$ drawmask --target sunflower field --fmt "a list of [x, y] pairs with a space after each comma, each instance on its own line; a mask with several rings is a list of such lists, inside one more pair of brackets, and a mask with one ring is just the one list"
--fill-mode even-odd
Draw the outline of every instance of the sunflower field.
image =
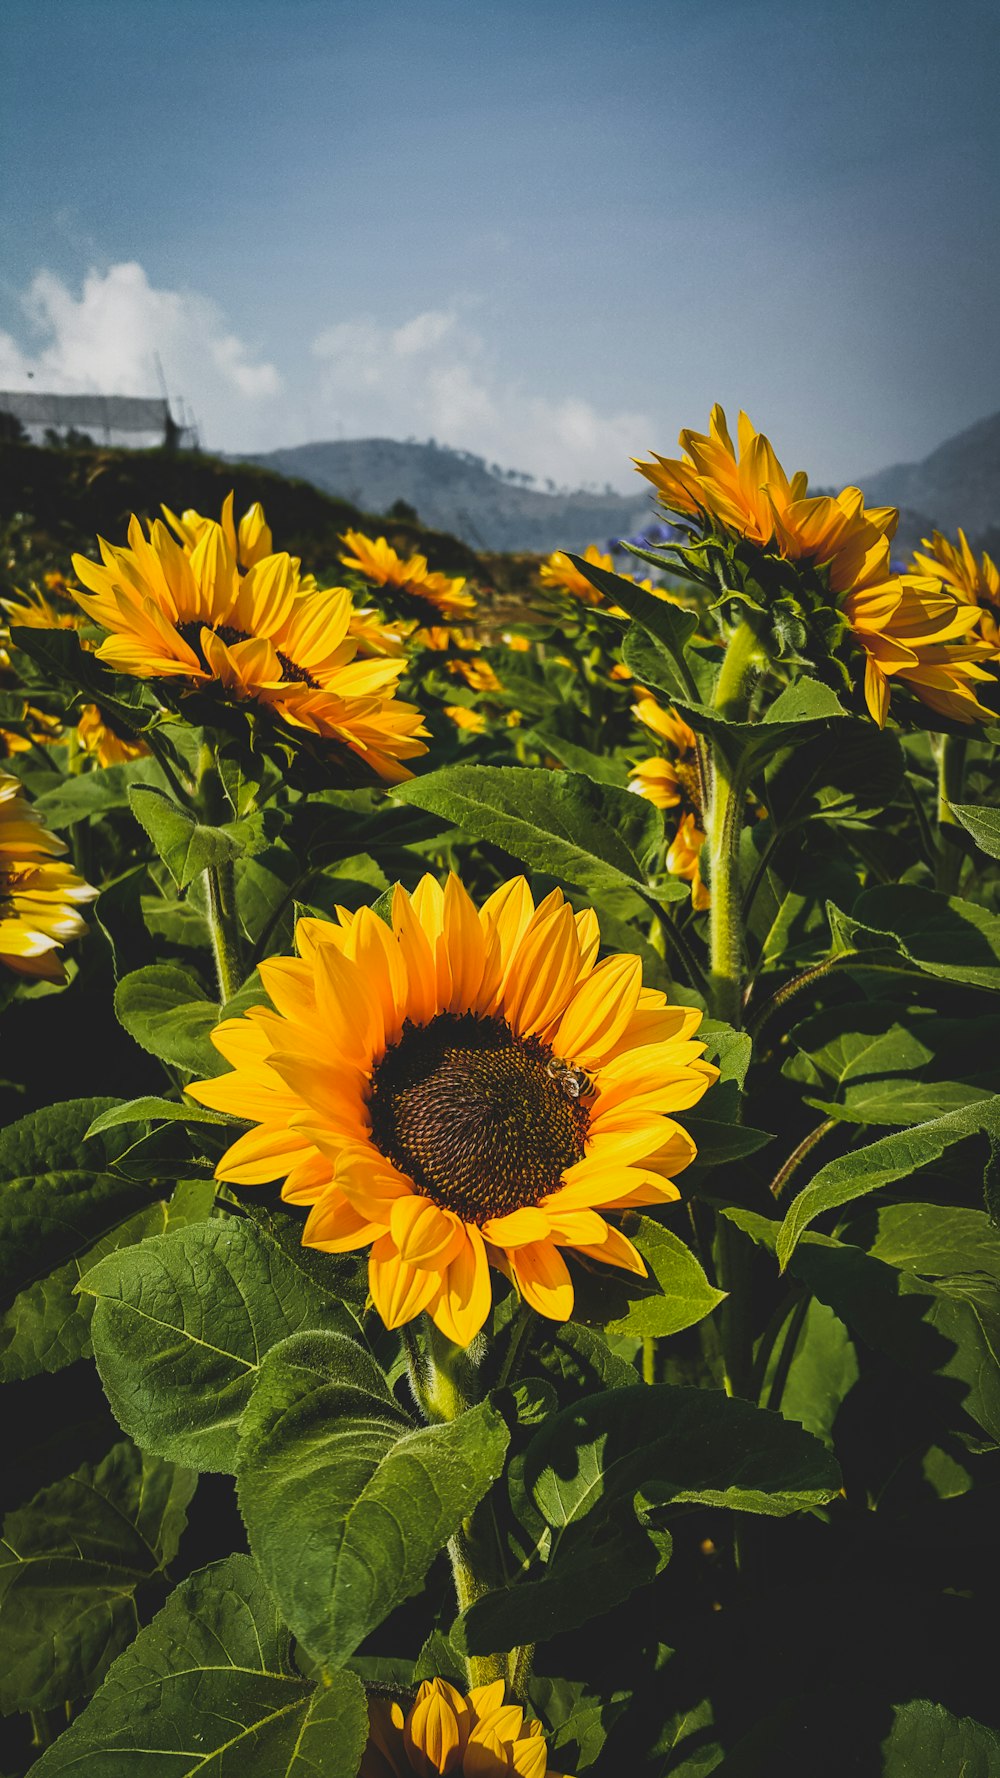
[[49, 531], [4, 509], [0, 772], [0, 1366], [6, 1449], [0, 1558], [0, 1772], [7, 1778], [574, 1778], [989, 1777], [1000, 1772], [995, 1642], [1000, 1461], [1000, 822], [993, 757], [1000, 734], [1000, 574], [960, 533], [898, 559], [895, 510], [867, 507], [862, 489], [815, 497], [742, 414], [734, 440], [718, 407], [706, 433], [682, 432], [681, 455], [637, 463], [658, 501], [643, 537], [532, 562], [456, 565], [356, 516], [314, 561], [293, 553], [260, 499], [201, 510], [156, 496], [110, 537]]

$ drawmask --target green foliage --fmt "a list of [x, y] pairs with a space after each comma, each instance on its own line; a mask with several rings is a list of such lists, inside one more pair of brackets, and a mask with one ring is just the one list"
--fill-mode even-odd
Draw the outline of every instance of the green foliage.
[[270, 1348], [301, 1328], [344, 1325], [346, 1311], [316, 1288], [252, 1223], [227, 1217], [219, 1221], [201, 1222], [110, 1253], [85, 1273], [78, 1288], [94, 1300], [91, 1331], [98, 1368], [117, 1420], [142, 1448], [201, 1469], [230, 1471], [235, 1465], [241, 1418], [263, 1359]]
[[316, 1658], [344, 1661], [393, 1608], [417, 1590], [433, 1560], [502, 1472], [509, 1434], [502, 1418], [485, 1402], [452, 1423], [418, 1427], [400, 1411], [377, 1365], [350, 1339], [331, 1333], [285, 1341], [266, 1357], [242, 1429], [239, 1468], [240, 1499], [254, 1553], [291, 1629]]
[[143, 1585], [156, 1581], [176, 1554], [197, 1477], [121, 1442], [96, 1467], [86, 1466], [42, 1492], [25, 1507], [7, 1516], [0, 1541], [0, 1598], [5, 1634], [5, 1663], [0, 1688], [0, 1711], [43, 1710], [89, 1695], [99, 1685], [112, 1661], [129, 1644], [138, 1626], [137, 1594]]
[[[4, 1776], [358, 1778], [373, 1695], [410, 1709], [417, 1684], [440, 1675], [464, 1689], [498, 1679], [542, 1720], [550, 1771], [671, 1778], [869, 1771], [889, 1778], [1000, 1770], [994, 1666], [1000, 1442], [1000, 879], [993, 729], [962, 732], [894, 680], [884, 729], [866, 714], [863, 651], [827, 572], [690, 518], [664, 552], [637, 551], [662, 576], [657, 592], [575, 557], [600, 604], [534, 585], [530, 562], [485, 564], [403, 518], [369, 527], [489, 586], [468, 641], [406, 629], [403, 692], [425, 715], [430, 745], [411, 778], [390, 787], [347, 751], [219, 686], [118, 674], [96, 658], [93, 630], [16, 628], [0, 691], [7, 768], [99, 895], [57, 981], [3, 971], [5, 1121], [0, 1131], [0, 1371], [8, 1444], [0, 1573], [0, 1770]], [[639, 1250], [646, 1276], [605, 1260], [604, 1228], [580, 1200], [553, 1235], [573, 1281], [572, 1313], [560, 1261], [511, 1168], [509, 1254], [484, 1207], [491, 1294], [481, 1332], [460, 1351], [425, 1314], [405, 1315], [439, 1261], [398, 1193], [440, 1187], [386, 1137], [383, 1058], [410, 1034], [399, 971], [410, 964], [437, 1010], [511, 1018], [586, 1155], [595, 1211]], [[124, 509], [218, 509], [234, 474], [240, 503], [263, 491], [278, 547], [392, 620], [428, 615], [341, 566], [338, 540], [354, 509], [206, 459], [121, 457], [0, 444], [36, 519], [1, 520], [5, 590], [58, 588], [68, 549], [124, 536]], [[392, 939], [371, 1006], [355, 978], [361, 1070], [331, 1029], [353, 916], [369, 907], [392, 933], [395, 890], [457, 873], [477, 904], [522, 872], [537, 904], [561, 890], [609, 968], [590, 1009], [614, 1038], [555, 1038], [561, 1012], [581, 979], [552, 947], [491, 999], [435, 935], [421, 963]], [[477, 1125], [475, 1080], [449, 1052], [445, 1087], [420, 1075], [400, 1088], [421, 1143], [551, 1155], [530, 1081]], [[185, 1089], [229, 1068], [213, 1040], [223, 1020], [257, 1061], [237, 1118], [198, 1105]], [[75, 729], [85, 701], [150, 752], [102, 767]], [[309, 998], [303, 972], [265, 964], [293, 954], [301, 920], [340, 924]], [[462, 1308], [466, 1248], [434, 1311]], [[663, 734], [635, 720], [640, 689], [660, 701]], [[620, 952], [640, 960], [646, 995], [614, 973]], [[658, 808], [635, 767], [661, 756]], [[368, 1135], [386, 1164], [360, 1189]], [[703, 1044], [712, 1084], [685, 1072]]]
[[315, 1778], [354, 1778], [367, 1735], [367, 1710], [361, 1682], [348, 1672], [330, 1673], [314, 1684], [296, 1667], [291, 1640], [254, 1565], [244, 1556], [230, 1556], [188, 1579], [116, 1663], [98, 1695], [38, 1764], [41, 1778], [72, 1772], [80, 1778], [130, 1778], [139, 1767], [152, 1778], [193, 1778], [211, 1766], [223, 1778]]

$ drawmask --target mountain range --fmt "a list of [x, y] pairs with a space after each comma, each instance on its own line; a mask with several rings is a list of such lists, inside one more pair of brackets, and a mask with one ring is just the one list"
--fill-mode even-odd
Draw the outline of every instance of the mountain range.
[[[389, 513], [401, 502], [401, 516], [418, 515], [423, 524], [454, 534], [476, 550], [546, 553], [557, 548], [575, 549], [635, 534], [649, 524], [653, 514], [651, 495], [639, 485], [634, 497], [614, 492], [542, 490], [531, 478], [487, 464], [482, 458], [437, 444], [374, 439], [321, 441], [243, 459], [290, 477], [299, 478], [370, 511]], [[935, 526], [952, 533], [961, 525], [972, 539], [993, 543], [1000, 534], [1000, 416], [999, 412], [944, 442], [920, 462], [901, 463], [859, 478], [869, 504], [892, 504], [902, 509], [895, 553], [902, 558]]]
[[477, 550], [547, 553], [558, 548], [581, 549], [589, 544], [632, 535], [649, 523], [653, 515], [650, 494], [638, 480], [635, 497], [611, 491], [542, 491], [527, 477], [488, 466], [484, 459], [439, 445], [376, 438], [310, 443], [244, 459], [289, 477], [299, 478], [370, 511], [389, 514], [400, 501], [418, 515], [422, 523], [453, 534]]

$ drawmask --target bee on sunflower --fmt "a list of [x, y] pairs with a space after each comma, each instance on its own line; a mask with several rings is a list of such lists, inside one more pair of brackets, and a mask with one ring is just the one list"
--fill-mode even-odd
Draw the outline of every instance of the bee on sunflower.
[[[979, 612], [945, 586], [942, 573], [895, 573], [890, 562], [890, 545], [899, 517], [894, 507], [866, 508], [861, 490], [850, 486], [836, 495], [809, 496], [805, 471], [788, 476], [768, 441], [741, 412], [734, 446], [722, 407], [714, 406], [707, 435], [685, 429], [680, 433], [681, 459], [636, 460], [636, 469], [654, 485], [664, 509], [691, 522], [691, 541], [672, 551], [718, 591], [717, 572], [706, 572], [706, 548], [722, 543], [728, 550], [728, 573], [737, 575], [729, 590], [740, 593], [740, 580], [752, 582], [751, 600], [763, 593], [771, 615], [770, 653], [791, 659], [814, 653], [819, 666], [835, 665], [844, 650], [864, 661], [864, 699], [871, 718], [884, 727], [893, 683], [909, 691], [938, 714], [963, 724], [994, 719], [994, 713], [981, 703], [976, 690], [992, 678], [983, 666], [990, 649], [974, 632]], [[845, 690], [853, 681], [849, 666], [841, 664]]]
[[476, 610], [476, 599], [465, 587], [465, 577], [451, 577], [429, 569], [426, 556], [416, 553], [407, 558], [402, 558], [383, 536], [374, 540], [358, 530], [348, 530], [342, 537], [347, 552], [341, 555], [341, 562], [391, 599], [396, 614], [413, 626], [412, 639], [416, 644], [437, 651], [446, 650], [453, 642], [460, 646], [470, 646], [472, 640], [455, 627], [469, 622]]
[[161, 521], [150, 522], [148, 538], [135, 516], [129, 523], [127, 548], [100, 541], [101, 563], [74, 555], [74, 571], [85, 590], [74, 594], [89, 620], [108, 632], [96, 651], [98, 659], [120, 672], [157, 682], [183, 699], [208, 688], [224, 701], [256, 707], [284, 726], [285, 733], [321, 743], [324, 752], [383, 781], [398, 782], [412, 775], [403, 762], [426, 752], [421, 712], [394, 696], [404, 662], [379, 656], [358, 660], [358, 641], [349, 635], [353, 606], [349, 589], [303, 588], [298, 561], [284, 553], [263, 553], [271, 539], [259, 508], [246, 515], [234, 537], [230, 504], [228, 525], [185, 513], [176, 539]]
[[560, 1778], [548, 1766], [544, 1734], [538, 1721], [526, 1721], [521, 1707], [506, 1701], [503, 1679], [474, 1688], [465, 1696], [442, 1678], [423, 1682], [411, 1707], [405, 1710], [399, 1703], [376, 1697], [369, 1700], [369, 1738], [358, 1778], [436, 1778], [437, 1774], [471, 1778]]
[[643, 758], [631, 769], [629, 789], [652, 802], [658, 809], [671, 812], [676, 824], [666, 855], [667, 871], [690, 884], [693, 908], [701, 912], [710, 905], [710, 894], [700, 875], [700, 858], [706, 835], [702, 825], [704, 797], [698, 760], [696, 735], [674, 710], [664, 710], [650, 693], [640, 690], [632, 714], [666, 744], [667, 753]]
[[[504, 884], [478, 910], [459, 880], [424, 877], [412, 895], [395, 887], [389, 927], [369, 909], [298, 922], [298, 956], [261, 962], [260, 976], [272, 1004], [218, 1025], [212, 1037], [232, 1071], [188, 1087], [195, 1100], [256, 1126], [239, 1136], [217, 1165], [219, 1180], [246, 1187], [282, 1179], [285, 1201], [309, 1207], [302, 1243], [334, 1254], [367, 1248], [371, 1299], [387, 1328], [400, 1327], [425, 1310], [448, 1340], [467, 1347], [483, 1327], [492, 1308], [491, 1270], [502, 1272], [537, 1313], [562, 1322], [573, 1313], [575, 1285], [564, 1254], [646, 1275], [642, 1257], [607, 1215], [680, 1197], [673, 1177], [694, 1158], [695, 1145], [675, 1116], [695, 1104], [718, 1074], [694, 1038], [702, 1015], [643, 985], [640, 959], [623, 954], [599, 959], [600, 929], [592, 909], [576, 914], [558, 889], [537, 906], [523, 877]], [[575, 1096], [565, 1090], [565, 1070], [587, 1082]]]
[[98, 894], [62, 858], [66, 851], [64, 843], [45, 829], [39, 816], [28, 804], [18, 779], [0, 772], [0, 961], [18, 974], [59, 982], [65, 981], [65, 968], [58, 953], [65, 943], [80, 936], [86, 928], [77, 909]]

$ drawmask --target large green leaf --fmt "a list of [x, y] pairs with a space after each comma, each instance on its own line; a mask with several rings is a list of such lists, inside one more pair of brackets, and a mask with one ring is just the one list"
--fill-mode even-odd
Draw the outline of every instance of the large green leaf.
[[236, 1554], [197, 1573], [182, 1584], [114, 1666], [100, 1692], [33, 1768], [40, 1778], [160, 1778], [326, 1778], [355, 1778], [367, 1738], [368, 1712], [361, 1680], [346, 1671], [325, 1673], [318, 1685], [303, 1677], [293, 1658], [292, 1642], [252, 1561]]
[[[600, 897], [648, 889], [648, 866], [662, 840], [662, 817], [647, 801], [613, 785], [601, 784], [579, 773], [530, 768], [455, 765], [409, 782], [395, 792], [396, 797], [457, 824], [469, 837], [499, 846], [533, 870], [545, 872]], [[679, 899], [688, 889], [671, 878]]]
[[996, 1778], [1000, 1770], [1000, 1740], [993, 1729], [970, 1718], [954, 1716], [942, 1706], [924, 1699], [916, 1699], [894, 1709], [892, 1727], [882, 1745], [881, 1778], [961, 1778]]
[[674, 1232], [646, 1216], [627, 1220], [624, 1228], [645, 1261], [648, 1275], [645, 1279], [611, 1268], [601, 1267], [593, 1277], [591, 1293], [579, 1292], [577, 1312], [582, 1321], [598, 1321], [611, 1335], [665, 1337], [697, 1323], [713, 1311], [726, 1295], [711, 1285], [694, 1253]]
[[107, 1254], [186, 1223], [204, 1220], [210, 1214], [215, 1194], [214, 1182], [200, 1180], [180, 1183], [169, 1202], [155, 1201], [109, 1231], [94, 1245], [21, 1291], [0, 1317], [0, 1382], [17, 1381], [60, 1369], [91, 1352], [90, 1331], [93, 1298], [76, 1293], [81, 1277]]
[[695, 1501], [777, 1516], [829, 1500], [839, 1487], [839, 1471], [825, 1447], [795, 1424], [716, 1391], [634, 1384], [591, 1395], [547, 1419], [511, 1472], [512, 1505], [534, 1545], [517, 1561], [510, 1584], [478, 1599], [462, 1616], [452, 1638], [472, 1652], [488, 1652], [551, 1636], [620, 1604], [634, 1589], [654, 1579], [669, 1558], [670, 1544], [661, 1527], [649, 1523], [648, 1512], [676, 1502]]
[[552, 1417], [533, 1439], [526, 1456], [526, 1481], [538, 1508], [552, 1528], [563, 1529], [590, 1513], [606, 1495], [629, 1496], [640, 1493], [651, 1508], [689, 1500], [776, 1517], [829, 1501], [840, 1488], [839, 1470], [821, 1443], [794, 1424], [721, 1392], [660, 1384], [619, 1389], [590, 1397]]
[[782, 1270], [786, 1267], [804, 1230], [820, 1215], [906, 1177], [940, 1157], [949, 1147], [982, 1131], [1000, 1136], [1000, 1094], [993, 1098], [967, 1106], [834, 1159], [823, 1166], [793, 1202], [786, 1215], [777, 1240], [777, 1254]]
[[107, 1256], [83, 1276], [79, 1289], [95, 1299], [90, 1333], [102, 1381], [119, 1424], [145, 1449], [204, 1470], [234, 1470], [239, 1423], [265, 1352], [298, 1329], [354, 1325], [344, 1308], [324, 1295], [250, 1220], [228, 1217], [177, 1230]]
[[552, 1539], [548, 1559], [521, 1570], [513, 1584], [483, 1595], [459, 1617], [450, 1635], [453, 1645], [466, 1653], [485, 1654], [543, 1641], [583, 1624], [617, 1607], [638, 1588], [653, 1581], [669, 1561], [673, 1542], [668, 1531], [645, 1528], [630, 1514], [597, 1513]]
[[129, 792], [129, 801], [134, 815], [148, 835], [179, 889], [183, 890], [205, 869], [230, 861], [243, 850], [238, 840], [220, 828], [205, 825], [164, 792], [149, 786], [136, 786]]
[[982, 1273], [1000, 1281], [1000, 1232], [985, 1211], [954, 1205], [915, 1202], [890, 1204], [878, 1209], [876, 1236], [867, 1248], [872, 1256], [926, 1277]]
[[[813, 1295], [833, 1309], [859, 1339], [928, 1382], [924, 1397], [928, 1413], [951, 1428], [968, 1432], [967, 1416], [995, 1442], [1000, 1442], [1000, 1298], [995, 1279], [983, 1273], [925, 1277], [833, 1238], [806, 1232], [789, 1260], [789, 1270]], [[755, 1213], [731, 1208], [724, 1213], [753, 1239], [774, 1251], [776, 1223]]]
[[850, 916], [831, 905], [828, 910], [837, 950], [858, 953], [860, 962], [877, 961], [880, 967], [890, 966], [894, 957], [901, 972], [908, 968], [946, 980], [1000, 992], [1000, 916], [974, 903], [909, 884], [891, 884], [868, 890], [860, 896]]
[[833, 1101], [808, 1096], [806, 1103], [838, 1122], [894, 1127], [914, 1126], [991, 1098], [990, 1091], [958, 1082], [937, 1082], [887, 1079], [852, 1083], [845, 1088], [841, 1098]]
[[219, 1020], [232, 1018], [267, 999], [255, 972], [232, 999], [223, 1006], [207, 996], [199, 980], [181, 964], [150, 964], [123, 977], [115, 992], [115, 1010], [122, 1025], [142, 1048], [173, 1066], [195, 1075], [216, 1076], [225, 1067], [209, 1035]]
[[980, 807], [975, 805], [951, 803], [951, 810], [963, 827], [969, 832], [979, 848], [993, 859], [1000, 859], [1000, 810], [992, 807]]
[[149, 1191], [112, 1171], [116, 1156], [129, 1146], [131, 1137], [115, 1132], [88, 1143], [83, 1139], [94, 1118], [117, 1103], [109, 1098], [86, 1098], [46, 1107], [15, 1122], [0, 1134], [0, 1295], [9, 1296], [83, 1250], [127, 1215], [149, 1202]]
[[[827, 1445], [833, 1445], [833, 1428], [839, 1408], [860, 1375], [857, 1355], [847, 1327], [826, 1304], [812, 1297], [807, 1303], [801, 1325], [794, 1312], [773, 1352], [765, 1375], [762, 1399], [765, 1404], [777, 1405], [785, 1418], [795, 1420]], [[784, 1341], [795, 1340], [779, 1404], [769, 1404], [769, 1394], [779, 1363], [784, 1365], [788, 1357]]]
[[117, 1655], [130, 1642], [138, 1626], [136, 1595], [141, 1585], [158, 1577], [177, 1551], [196, 1477], [122, 1442], [95, 1467], [85, 1465], [6, 1517], [0, 1546], [0, 1592], [4, 1629], [4, 1659], [0, 1672], [0, 1710], [49, 1709], [92, 1693]]
[[496, 1409], [484, 1402], [450, 1423], [415, 1428], [397, 1405], [379, 1368], [354, 1341], [332, 1334], [291, 1339], [266, 1356], [242, 1430], [239, 1469], [239, 1497], [253, 1551], [290, 1627], [315, 1657], [335, 1662], [346, 1659], [395, 1606], [419, 1589], [431, 1562], [502, 1472], [509, 1434]]
[[58, 787], [45, 793], [36, 800], [35, 806], [45, 825], [58, 829], [69, 827], [80, 821], [109, 811], [128, 807], [131, 788], [135, 785], [164, 782], [162, 773], [154, 758], [143, 758], [124, 764], [113, 766], [66, 778]]

